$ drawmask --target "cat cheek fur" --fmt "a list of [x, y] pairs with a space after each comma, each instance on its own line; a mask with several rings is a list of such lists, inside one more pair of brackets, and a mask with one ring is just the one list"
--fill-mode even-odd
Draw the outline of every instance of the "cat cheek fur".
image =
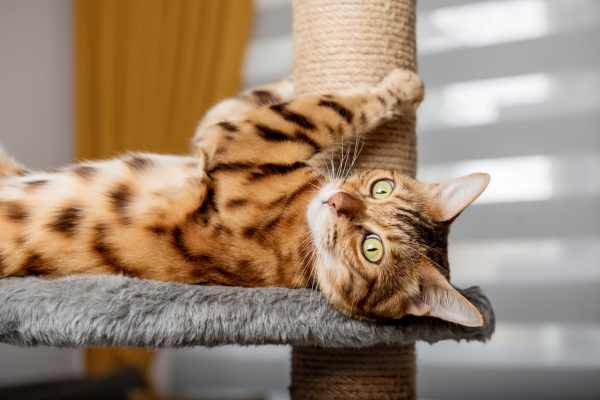
[[[379, 273], [376, 268], [370, 268], [364, 265], [361, 259], [360, 246], [363, 238], [357, 235], [356, 228], [348, 221], [342, 218], [338, 219], [334, 217], [328, 226], [323, 241], [324, 250], [320, 251], [317, 263], [314, 266], [320, 290], [334, 307], [347, 314], [357, 317], [366, 317], [367, 315], [356, 306], [363, 304], [365, 299], [370, 295], [377, 282]], [[337, 237], [334, 244], [331, 237]]]

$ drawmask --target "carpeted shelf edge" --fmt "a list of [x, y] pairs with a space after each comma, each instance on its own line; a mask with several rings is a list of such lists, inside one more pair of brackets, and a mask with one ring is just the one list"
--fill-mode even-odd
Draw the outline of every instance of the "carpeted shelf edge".
[[126, 346], [163, 348], [194, 346], [286, 344], [301, 346], [344, 347], [365, 347], [384, 344], [397, 345], [421, 341], [432, 343], [442, 340], [484, 341], [490, 338], [494, 329], [495, 320], [491, 303], [476, 286], [461, 291], [479, 309], [487, 323], [481, 328], [467, 328], [436, 319], [407, 317], [400, 320], [381, 323], [354, 320], [332, 309], [318, 292], [306, 289], [209, 287], [151, 281], [115, 276], [87, 276], [48, 281], [36, 278], [13, 278], [0, 280], [0, 342], [26, 346], [44, 345], [62, 347], [101, 346]]

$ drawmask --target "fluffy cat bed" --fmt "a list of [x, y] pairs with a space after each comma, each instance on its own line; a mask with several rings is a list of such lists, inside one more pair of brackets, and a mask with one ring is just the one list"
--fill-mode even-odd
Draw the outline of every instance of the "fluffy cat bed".
[[431, 343], [446, 339], [486, 341], [494, 331], [494, 314], [490, 303], [477, 286], [461, 291], [481, 312], [486, 322], [482, 328], [468, 328], [431, 318], [406, 317], [400, 320], [381, 323], [354, 320], [341, 314], [330, 307], [319, 292], [306, 289], [211, 287], [149, 281], [118, 276], [92, 276], [88, 277], [74, 277], [51, 281], [34, 278], [15, 278], [0, 280], [0, 342], [26, 346], [39, 345], [74, 347], [94, 345], [156, 347], [211, 346], [231, 344], [251, 345], [272, 344], [288, 344], [300, 346], [345, 347], [363, 347], [381, 344], [395, 345], [412, 343], [419, 340]]

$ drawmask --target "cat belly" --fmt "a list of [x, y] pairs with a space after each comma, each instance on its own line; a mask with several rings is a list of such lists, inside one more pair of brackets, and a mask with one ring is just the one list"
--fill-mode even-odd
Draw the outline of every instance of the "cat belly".
[[[0, 276], [27, 275], [61, 276], [79, 273], [126, 273], [128, 261], [119, 261], [140, 253], [147, 254], [146, 264], [156, 255], [162, 261], [157, 250], [164, 239], [159, 240], [157, 232], [184, 219], [198, 207], [206, 193], [206, 176], [197, 159], [190, 157], [174, 157], [144, 154], [133, 154], [119, 159], [73, 165], [58, 172], [33, 174], [22, 177], [1, 178], [0, 184]], [[150, 271], [157, 269], [151, 265]]]

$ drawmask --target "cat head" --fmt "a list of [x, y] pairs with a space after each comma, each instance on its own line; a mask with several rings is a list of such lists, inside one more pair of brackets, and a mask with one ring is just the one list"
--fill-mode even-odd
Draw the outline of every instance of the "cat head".
[[345, 180], [332, 182], [324, 186], [311, 202], [307, 214], [311, 234], [316, 250], [314, 270], [319, 287], [331, 304], [343, 312], [359, 318], [399, 318], [405, 315], [432, 316], [466, 326], [482, 326], [483, 319], [479, 311], [448, 282], [447, 237], [451, 222], [484, 191], [489, 182], [489, 174], [478, 173], [441, 183], [422, 183], [394, 171], [372, 170], [357, 173]]

